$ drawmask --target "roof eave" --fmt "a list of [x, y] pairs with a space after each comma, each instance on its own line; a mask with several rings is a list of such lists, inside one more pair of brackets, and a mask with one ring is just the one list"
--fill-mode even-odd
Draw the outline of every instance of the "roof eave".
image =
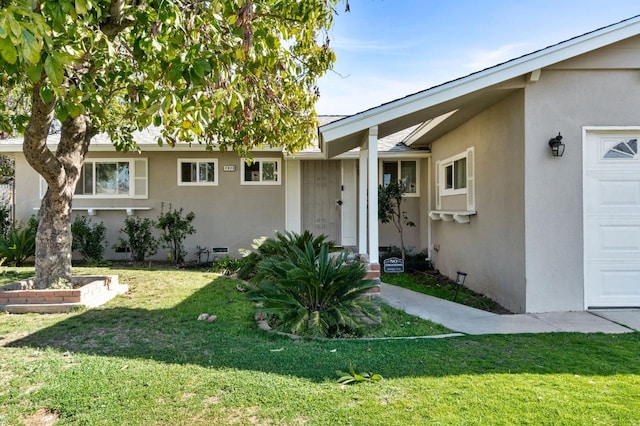
[[493, 67], [391, 102], [319, 127], [319, 132], [325, 145], [329, 144], [384, 122], [391, 121], [409, 113], [430, 107], [474, 92], [588, 52], [634, 36], [640, 33], [640, 16], [600, 29]]

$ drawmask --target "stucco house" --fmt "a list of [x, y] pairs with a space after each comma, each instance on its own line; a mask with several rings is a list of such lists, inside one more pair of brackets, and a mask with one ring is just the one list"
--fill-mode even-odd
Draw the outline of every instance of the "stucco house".
[[[233, 255], [238, 248], [248, 247], [252, 239], [279, 230], [310, 231], [327, 234], [341, 245], [369, 255], [373, 270], [379, 262], [379, 246], [397, 245], [397, 236], [390, 226], [377, 223], [377, 185], [400, 178], [407, 182], [406, 209], [417, 227], [408, 229], [407, 245], [417, 251], [426, 250], [438, 270], [452, 277], [460, 270], [468, 274], [466, 285], [491, 297], [515, 312], [542, 312], [640, 306], [640, 156], [637, 142], [640, 130], [640, 15], [484, 70], [347, 117], [323, 117], [316, 146], [290, 157], [277, 148], [256, 152], [252, 166], [232, 153], [207, 152], [201, 147], [160, 148], [154, 143], [151, 129], [138, 135], [143, 154], [117, 154], [106, 140], [92, 143], [83, 182], [76, 191], [73, 209], [106, 224], [113, 243], [126, 215], [157, 216], [164, 202], [196, 213], [197, 234], [187, 242], [191, 250], [196, 246], [225, 248]], [[42, 183], [23, 158], [19, 141], [4, 141], [0, 150], [16, 155], [15, 216], [23, 219], [34, 213], [40, 202]]]

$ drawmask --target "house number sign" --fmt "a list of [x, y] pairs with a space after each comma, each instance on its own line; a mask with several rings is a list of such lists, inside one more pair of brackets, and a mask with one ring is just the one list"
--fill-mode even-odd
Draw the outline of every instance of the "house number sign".
[[236, 170], [236, 166], [234, 165], [227, 165], [223, 166], [223, 171], [226, 172], [235, 172]]

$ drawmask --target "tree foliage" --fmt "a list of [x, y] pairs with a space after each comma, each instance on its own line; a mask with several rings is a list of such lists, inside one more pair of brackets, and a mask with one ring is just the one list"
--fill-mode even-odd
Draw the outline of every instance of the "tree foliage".
[[316, 79], [331, 66], [335, 56], [318, 31], [331, 25], [334, 2], [322, 0], [300, 2], [233, 0], [215, 2], [164, 0], [142, 2], [119, 0], [84, 0], [30, 1], [8, 1], [0, 13], [0, 47], [1, 85], [5, 92], [0, 124], [6, 132], [24, 131], [32, 109], [15, 110], [15, 105], [29, 103], [30, 89], [38, 86], [41, 101], [54, 104], [56, 117], [63, 123], [68, 118], [88, 114], [93, 131], [106, 131], [119, 149], [137, 149], [130, 132], [155, 124], [162, 127], [163, 142], [173, 145], [181, 141], [214, 144], [246, 153], [249, 148], [278, 141], [291, 150], [301, 149], [313, 136], [315, 120], [313, 106], [318, 94], [315, 88]]
[[[330, 27], [337, 0], [280, 1], [224, 0], [212, 2], [196, 0], [3, 0], [0, 12], [0, 131], [11, 134], [24, 133], [24, 153], [29, 164], [44, 177], [49, 189], [42, 201], [37, 239], [36, 278], [38, 282], [70, 277], [70, 206], [75, 186], [92, 137], [99, 132], [106, 132], [118, 150], [138, 150], [131, 133], [152, 125], [161, 127], [160, 144], [201, 143], [249, 156], [252, 148], [276, 143], [291, 152], [303, 148], [314, 136], [316, 122], [314, 104], [318, 96], [315, 82], [332, 64], [335, 58], [323, 31]], [[48, 149], [46, 143], [50, 125], [55, 116], [62, 124], [59, 144], [55, 154]]]

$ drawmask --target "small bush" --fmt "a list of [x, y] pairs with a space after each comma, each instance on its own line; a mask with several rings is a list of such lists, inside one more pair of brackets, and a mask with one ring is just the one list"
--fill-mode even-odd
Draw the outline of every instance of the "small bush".
[[0, 206], [0, 237], [7, 238], [11, 229], [12, 222], [11, 213], [11, 207], [5, 204]]
[[92, 225], [90, 219], [85, 216], [77, 216], [71, 226], [72, 236], [72, 249], [77, 251], [83, 256], [83, 260], [90, 264], [95, 264], [99, 263], [103, 260], [103, 256], [106, 245], [106, 228], [103, 222]]
[[317, 255], [312, 241], [308, 241], [303, 249], [291, 246], [288, 253], [282, 257], [276, 256], [267, 257], [258, 264], [256, 276], [251, 280], [256, 287], [250, 291], [249, 297], [259, 304], [258, 312], [276, 317], [275, 329], [301, 335], [328, 337], [337, 337], [347, 334], [358, 334], [371, 322], [380, 323], [380, 307], [376, 300], [364, 295], [376, 285], [375, 281], [365, 279], [366, 273], [364, 265], [358, 262], [347, 263], [347, 252], [334, 256], [330, 254], [328, 245], [320, 245]]
[[241, 265], [241, 261], [228, 255], [218, 258], [214, 260], [211, 268], [212, 272], [216, 272], [228, 276], [232, 275], [240, 269]]
[[195, 218], [195, 213], [190, 212], [183, 216], [183, 208], [174, 211], [170, 204], [168, 212], [161, 211], [156, 226], [158, 229], [162, 230], [163, 234], [161, 238], [165, 247], [170, 249], [170, 256], [172, 261], [177, 265], [184, 263], [184, 258], [186, 254], [183, 243], [187, 236], [195, 233], [195, 229], [191, 223]]
[[7, 238], [0, 238], [0, 257], [6, 262], [16, 266], [20, 266], [31, 257], [35, 255], [37, 226], [38, 222], [34, 215], [23, 228], [19, 226], [9, 231]]
[[159, 244], [158, 239], [153, 235], [152, 231], [156, 224], [155, 222], [147, 218], [131, 217], [125, 218], [124, 227], [120, 232], [126, 234], [126, 239], [120, 238], [118, 247], [129, 248], [133, 261], [140, 262], [144, 261], [146, 257], [154, 255], [157, 251]]

